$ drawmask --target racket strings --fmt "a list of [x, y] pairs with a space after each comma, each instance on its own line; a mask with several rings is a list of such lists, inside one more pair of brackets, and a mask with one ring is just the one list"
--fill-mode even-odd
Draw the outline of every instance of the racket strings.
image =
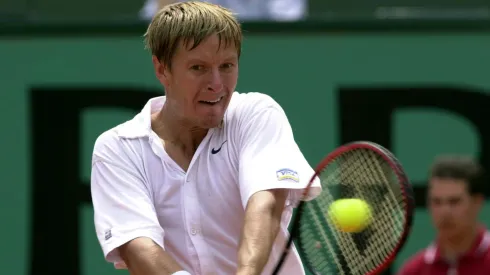
[[[364, 275], [376, 269], [391, 253], [395, 248], [404, 230], [404, 206], [405, 202], [397, 175], [387, 161], [374, 151], [365, 149], [356, 149], [343, 154], [325, 168], [320, 175], [323, 191], [314, 201], [306, 204], [302, 218], [307, 222], [302, 222], [300, 242], [310, 264], [321, 274], [327, 274]], [[345, 233], [337, 230], [335, 223], [327, 214], [330, 203], [343, 198], [357, 198], [365, 200], [371, 206], [373, 215], [371, 224], [363, 231], [358, 233]]]

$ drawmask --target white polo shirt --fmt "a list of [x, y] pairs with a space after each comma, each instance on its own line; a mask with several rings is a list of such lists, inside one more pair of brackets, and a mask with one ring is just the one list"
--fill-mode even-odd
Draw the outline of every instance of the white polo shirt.
[[[165, 97], [152, 98], [140, 113], [131, 120], [101, 134], [95, 143], [92, 164], [91, 187], [97, 236], [107, 260], [116, 264], [122, 262], [117, 250], [119, 246], [137, 237], [148, 237], [165, 249], [185, 270], [197, 275], [228, 275], [236, 273], [238, 245], [243, 224], [245, 208], [250, 197], [258, 191], [279, 188], [291, 189], [282, 220], [282, 225], [263, 275], [270, 275], [281, 253], [288, 235], [287, 227], [291, 218], [293, 202], [301, 197], [301, 192], [313, 174], [313, 170], [304, 157], [294, 140], [292, 129], [282, 108], [269, 96], [258, 93], [241, 94], [234, 92], [221, 127], [210, 129], [197, 150], [186, 173], [167, 155], [159, 138], [151, 129], [151, 114], [160, 110], [164, 103]], [[295, 248], [286, 261], [281, 273], [285, 275], [300, 275], [305, 273]], [[310, 195], [310, 199], [318, 195], [321, 188], [318, 180]]]

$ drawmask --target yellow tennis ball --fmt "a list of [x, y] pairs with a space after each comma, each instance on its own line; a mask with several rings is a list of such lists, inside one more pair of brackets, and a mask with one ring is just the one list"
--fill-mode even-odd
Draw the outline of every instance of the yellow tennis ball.
[[328, 213], [329, 216], [334, 223], [338, 230], [345, 232], [352, 233], [359, 232], [363, 230], [368, 226], [371, 221], [372, 217], [372, 212], [371, 208], [368, 203], [361, 199], [341, 199], [335, 201], [330, 205]]

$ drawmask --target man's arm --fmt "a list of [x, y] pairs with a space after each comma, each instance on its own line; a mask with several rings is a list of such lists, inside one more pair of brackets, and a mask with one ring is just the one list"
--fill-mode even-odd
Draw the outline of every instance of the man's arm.
[[91, 192], [94, 209], [94, 220], [97, 237], [102, 248], [106, 260], [115, 264], [116, 269], [128, 268], [132, 275], [166, 275], [174, 273], [183, 269], [165, 251], [164, 242], [165, 232], [160, 223], [152, 199], [152, 194], [148, 184], [142, 176], [141, 169], [133, 159], [139, 158], [134, 152], [125, 151], [116, 132], [108, 131], [99, 136], [94, 146], [91, 176]]
[[268, 261], [271, 250], [277, 234], [280, 228], [282, 214], [288, 194], [288, 190], [284, 189], [275, 189], [271, 190], [260, 191], [251, 196], [248, 202], [245, 212], [245, 217], [243, 230], [238, 252], [238, 266], [237, 275], [259, 275]]
[[130, 241], [119, 248], [119, 253], [126, 264], [131, 275], [170, 275], [183, 270], [183, 268], [169, 255], [158, 245], [148, 238], [142, 237]]
[[[304, 157], [294, 139], [292, 129], [282, 108], [269, 96], [262, 94], [250, 94], [238, 110], [240, 115], [239, 119], [240, 125], [237, 136], [239, 152], [239, 185], [242, 204], [245, 211], [245, 222], [238, 257], [238, 275], [260, 274], [267, 265], [277, 235], [284, 233], [280, 226], [283, 213], [292, 214], [292, 207], [300, 197], [314, 172]], [[310, 190], [320, 194], [321, 188], [318, 181]], [[299, 257], [296, 262], [295, 270], [301, 269]], [[282, 249], [284, 244], [278, 244], [277, 250]], [[286, 199], [290, 200], [290, 205], [286, 207]]]

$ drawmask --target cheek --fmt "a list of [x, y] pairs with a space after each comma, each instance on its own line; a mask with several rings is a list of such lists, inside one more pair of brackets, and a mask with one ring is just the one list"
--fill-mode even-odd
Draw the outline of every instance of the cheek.
[[174, 84], [172, 87], [172, 93], [173, 91], [172, 97], [180, 99], [178, 100], [185, 105], [187, 105], [191, 104], [194, 100], [199, 90], [198, 85], [196, 82], [190, 81], [181, 81], [177, 82], [174, 82]]
[[440, 219], [443, 213], [441, 210], [441, 208], [437, 207], [431, 207], [433, 208], [429, 208], [431, 209], [429, 210], [434, 220], [436, 220]]
[[231, 72], [221, 73], [220, 76], [221, 82], [222, 82], [224, 86], [229, 87], [235, 86], [237, 82], [238, 78], [238, 73], [236, 70], [235, 72]]
[[470, 209], [468, 207], [460, 205], [453, 208], [452, 213], [458, 220], [466, 220], [471, 219], [472, 215], [472, 213]]

